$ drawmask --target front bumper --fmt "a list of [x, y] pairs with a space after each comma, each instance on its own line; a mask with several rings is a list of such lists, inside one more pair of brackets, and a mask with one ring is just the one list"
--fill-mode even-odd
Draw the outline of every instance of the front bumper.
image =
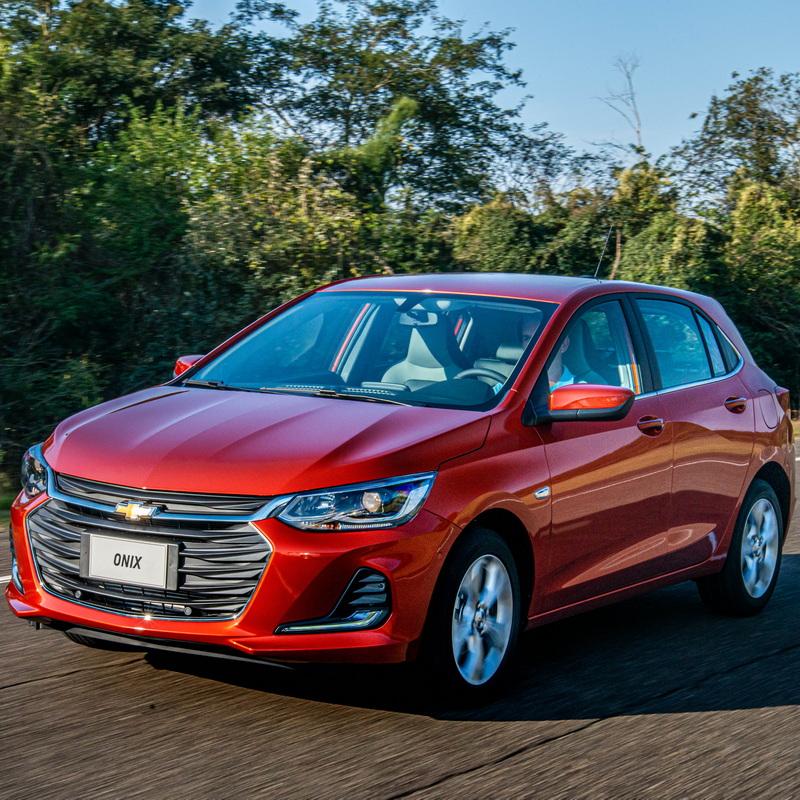
[[[41, 496], [32, 501], [17, 501], [12, 507], [12, 534], [21, 590], [9, 582], [6, 598], [15, 615], [34, 621], [55, 621], [55, 627], [75, 626], [129, 636], [185, 642], [215, 648], [229, 648], [233, 653], [275, 661], [300, 662], [391, 663], [414, 658], [435, 583], [446, 553], [458, 532], [454, 525], [423, 509], [412, 521], [396, 529], [338, 533], [312, 533], [296, 530], [272, 518], [253, 523], [273, 546], [273, 553], [248, 604], [236, 618], [227, 620], [150, 619], [93, 608], [55, 596], [43, 587], [35, 567], [25, 521], [28, 514], [49, 498]], [[375, 569], [390, 579], [393, 612], [381, 626], [372, 630], [339, 632], [275, 634], [279, 624], [323, 618], [330, 613], [359, 568]]]

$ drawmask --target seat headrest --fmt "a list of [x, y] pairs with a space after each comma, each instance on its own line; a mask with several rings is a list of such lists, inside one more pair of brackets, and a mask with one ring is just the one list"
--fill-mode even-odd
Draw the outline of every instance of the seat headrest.
[[497, 347], [496, 358], [499, 360], [507, 362], [511, 364], [516, 364], [518, 360], [522, 357], [524, 350], [521, 345], [506, 343], [502, 343]]
[[435, 325], [425, 325], [412, 328], [407, 355], [405, 361], [409, 364], [428, 369], [449, 367], [455, 365], [448, 349], [448, 336], [452, 336], [445, 319], [441, 318]]

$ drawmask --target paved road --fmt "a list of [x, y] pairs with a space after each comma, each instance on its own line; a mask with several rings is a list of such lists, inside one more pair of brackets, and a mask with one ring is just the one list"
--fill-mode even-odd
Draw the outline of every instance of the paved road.
[[[382, 798], [708, 798], [800, 798], [800, 624], [800, 515], [796, 516], [778, 588], [768, 609], [758, 618], [734, 621], [705, 612], [692, 583], [681, 585], [544, 628], [525, 636], [507, 696], [496, 704], [469, 712], [443, 713], [401, 695], [393, 670], [300, 673], [210, 660], [95, 651], [72, 644], [56, 632], [31, 630], [3, 607], [0, 614], [3, 653], [0, 659], [0, 798], [84, 798]], [[9, 574], [4, 554], [0, 574]]]

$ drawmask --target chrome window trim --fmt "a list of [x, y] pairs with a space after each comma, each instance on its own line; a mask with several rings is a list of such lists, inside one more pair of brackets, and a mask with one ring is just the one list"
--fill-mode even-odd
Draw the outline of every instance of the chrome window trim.
[[[636, 302], [640, 299], [653, 299], [657, 301], [673, 302], [688, 307], [693, 311], [694, 315], [703, 317], [726, 341], [738, 358], [736, 365], [729, 371], [722, 375], [710, 377], [706, 379], [659, 389], [639, 395], [635, 398], [669, 393], [676, 390], [704, 385], [729, 378], [739, 373], [744, 365], [744, 358], [725, 332], [715, 320], [706, 312], [690, 300], [656, 292], [648, 292], [640, 294], [634, 292], [626, 293], [632, 305], [636, 307], [637, 320], [643, 336], [646, 333], [652, 344], [652, 338], [642, 317], [642, 312]], [[654, 351], [647, 349], [646, 357], [657, 360], [655, 366], [658, 367], [657, 358]], [[704, 336], [698, 325], [698, 331], [701, 341], [704, 341]], [[713, 372], [713, 367], [709, 361], [709, 369]]]
[[739, 355], [739, 360], [736, 366], [732, 371], [720, 376], [711, 377], [711, 378], [686, 384], [680, 384], [672, 387], [664, 388], [641, 394], [635, 396], [634, 402], [640, 398], [662, 395], [689, 388], [693, 388], [723, 381], [735, 376], [740, 372], [744, 365], [744, 360], [734, 347], [734, 351]]

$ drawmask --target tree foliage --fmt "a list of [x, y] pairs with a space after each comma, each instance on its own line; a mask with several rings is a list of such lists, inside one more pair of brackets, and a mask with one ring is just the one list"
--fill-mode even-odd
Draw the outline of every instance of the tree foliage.
[[516, 109], [501, 104], [502, 91], [522, 86], [522, 76], [507, 63], [513, 48], [509, 31], [469, 31], [438, 13], [433, 0], [323, 0], [316, 17], [303, 23], [287, 5], [269, 0], [242, 0], [228, 23], [216, 29], [189, 17], [185, 4], [159, 0], [0, 0], [0, 450], [7, 466], [63, 416], [96, 401], [166, 379], [178, 354], [204, 351], [280, 301], [326, 281], [365, 274], [462, 270], [594, 274], [678, 286], [719, 296], [740, 325], [762, 365], [796, 394], [800, 389], [796, 313], [800, 297], [800, 77], [762, 70], [734, 80], [726, 95], [712, 98], [699, 132], [664, 161], [653, 163], [639, 145], [628, 152], [638, 160], [624, 167], [574, 155], [544, 124], [526, 130]]
[[776, 76], [771, 69], [761, 68], [744, 78], [734, 73], [734, 82], [723, 97], [712, 97], [699, 132], [676, 149], [673, 155], [673, 169], [682, 176], [686, 195], [702, 202], [724, 205], [731, 182], [739, 180], [754, 181], [791, 190], [795, 202], [800, 201], [800, 74], [785, 74]]
[[340, 3], [320, 2], [318, 17], [303, 25], [286, 19], [281, 10], [276, 11], [289, 27], [288, 35], [269, 38], [268, 47], [285, 59], [284, 81], [264, 88], [265, 106], [291, 132], [319, 149], [344, 151], [362, 146], [404, 98], [413, 101], [398, 137], [391, 178], [383, 181], [378, 194], [405, 188], [424, 204], [451, 203], [480, 198], [510, 163], [524, 163], [530, 171], [553, 171], [567, 153], [557, 138], [542, 125], [530, 132], [519, 122], [517, 110], [500, 107], [496, 98], [503, 89], [524, 85], [519, 71], [508, 68], [503, 57], [513, 48], [508, 31], [484, 30], [465, 36], [461, 24], [438, 15], [434, 0], [344, 0]]

